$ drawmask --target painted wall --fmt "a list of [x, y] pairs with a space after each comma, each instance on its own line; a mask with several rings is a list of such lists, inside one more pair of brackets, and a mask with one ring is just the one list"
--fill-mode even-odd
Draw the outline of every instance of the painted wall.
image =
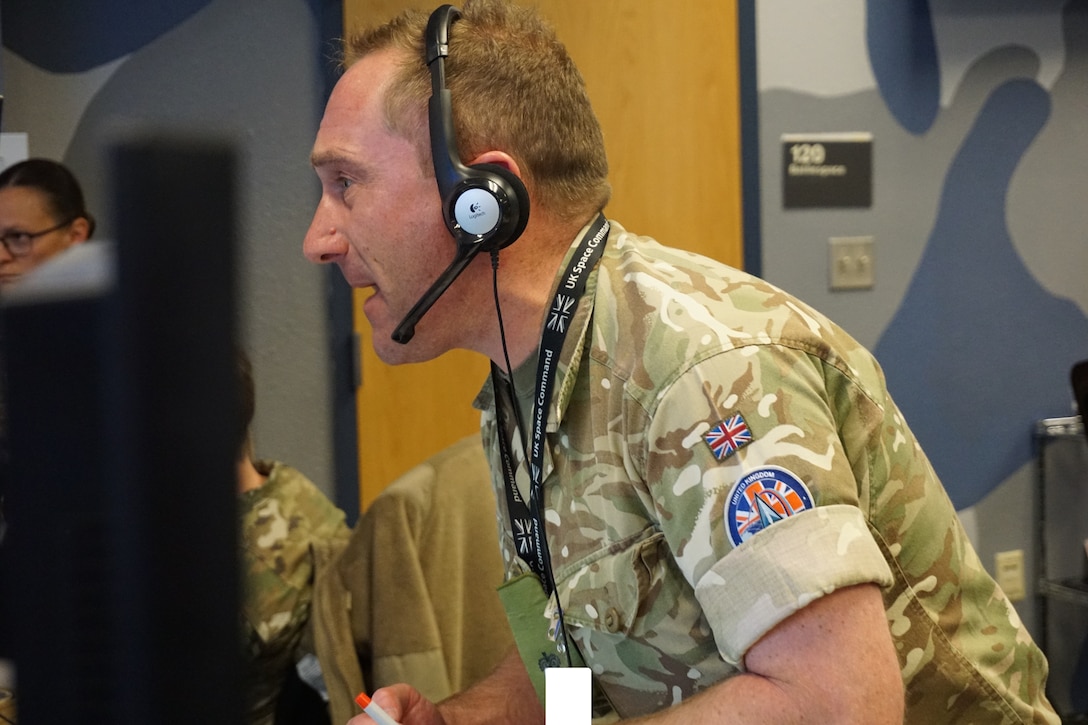
[[[257, 390], [255, 442], [257, 455], [291, 462], [331, 494], [337, 472], [333, 440], [334, 377], [328, 304], [330, 276], [302, 258], [301, 243], [319, 192], [307, 159], [324, 103], [326, 82], [336, 48], [330, 44], [340, 31], [341, 3], [337, 0], [178, 0], [170, 3], [64, 0], [3, 0], [3, 130], [28, 132], [30, 154], [65, 161], [83, 182], [91, 211], [99, 218], [98, 238], [109, 238], [116, 224], [110, 209], [107, 148], [117, 140], [149, 128], [230, 136], [240, 152], [239, 207], [239, 328], [253, 361]], [[353, 457], [355, 441], [345, 443]]]
[[[1020, 549], [1027, 551], [1029, 595], [1033, 588], [1035, 480], [1031, 433], [1036, 419], [1073, 414], [1069, 369], [1088, 355], [1088, 144], [1082, 129], [1088, 114], [1088, 3], [1084, 0], [899, 0], [821, 0], [801, 4], [789, 0], [761, 0], [755, 5], [760, 166], [762, 275], [823, 310], [874, 351], [884, 368], [893, 393], [934, 464], [991, 572], [996, 551]], [[859, 132], [873, 133], [873, 203], [868, 209], [783, 209], [782, 133]], [[831, 236], [875, 236], [875, 285], [871, 290], [831, 292], [828, 283], [828, 241]], [[1028, 626], [1037, 632], [1036, 603], [1031, 596], [1016, 605]], [[1088, 488], [1088, 469], [1066, 468], [1062, 478]], [[1085, 556], [1078, 545], [1062, 555], [1079, 567]], [[1088, 537], [1088, 512], [1071, 512], [1079, 520], [1081, 538]]]

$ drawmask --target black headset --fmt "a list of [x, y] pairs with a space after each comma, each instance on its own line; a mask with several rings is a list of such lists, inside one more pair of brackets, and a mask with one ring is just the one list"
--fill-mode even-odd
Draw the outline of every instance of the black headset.
[[445, 222], [459, 244], [468, 244], [488, 252], [506, 247], [520, 236], [528, 220], [529, 203], [525, 187], [518, 177], [503, 167], [491, 164], [482, 164], [466, 167], [461, 161], [454, 132], [450, 92], [445, 84], [445, 59], [449, 54], [449, 28], [462, 15], [458, 9], [448, 4], [438, 8], [431, 14], [426, 31], [427, 63], [431, 70], [432, 94], [429, 104], [429, 123], [432, 158], [437, 182], [442, 199]]
[[437, 8], [430, 16], [425, 34], [426, 60], [431, 72], [432, 92], [428, 106], [431, 152], [437, 185], [442, 199], [443, 220], [458, 245], [455, 259], [410, 311], [391, 336], [396, 342], [406, 343], [412, 338], [416, 324], [479, 252], [496, 252], [514, 242], [525, 229], [529, 215], [529, 200], [524, 184], [516, 175], [503, 167], [491, 164], [464, 165], [459, 155], [453, 125], [451, 94], [445, 83], [445, 59], [449, 54], [450, 27], [462, 15], [457, 8], [447, 4]]

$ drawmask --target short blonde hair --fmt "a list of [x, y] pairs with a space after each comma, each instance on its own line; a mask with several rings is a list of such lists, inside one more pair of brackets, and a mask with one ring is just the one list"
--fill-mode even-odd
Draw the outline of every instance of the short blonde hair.
[[[538, 204], [557, 217], [569, 221], [584, 219], [603, 209], [610, 196], [607, 159], [602, 134], [581, 75], [553, 30], [535, 11], [500, 0], [467, 0], [450, 33], [450, 54], [446, 62], [446, 82], [451, 94], [458, 149], [465, 160], [488, 150], [503, 150], [515, 159]], [[418, 142], [421, 157], [431, 164], [426, 105], [431, 93], [430, 73], [426, 63], [425, 36], [428, 14], [409, 10], [381, 26], [354, 34], [344, 45], [344, 67], [367, 55], [390, 47], [400, 50], [405, 59], [384, 97], [386, 119], [392, 131]]]

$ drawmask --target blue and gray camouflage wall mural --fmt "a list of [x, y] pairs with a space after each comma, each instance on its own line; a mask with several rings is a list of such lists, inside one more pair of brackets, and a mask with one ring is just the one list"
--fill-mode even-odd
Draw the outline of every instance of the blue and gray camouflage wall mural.
[[[760, 0], [755, 4], [760, 166], [762, 275], [825, 311], [876, 353], [903, 413], [925, 448], [991, 572], [994, 552], [1018, 548], [1027, 551], [1029, 591], [1033, 586], [1035, 468], [1032, 435], [1036, 419], [1074, 414], [1068, 371], [1076, 360], [1088, 358], [1088, 69], [1088, 0], [826, 0], [812, 3]], [[783, 208], [783, 134], [871, 133], [872, 137], [872, 206], [849, 208]], [[828, 279], [830, 237], [873, 236], [876, 279], [871, 290], [830, 291]], [[1017, 607], [1031, 629], [1037, 624], [1031, 592]]]
[[[1088, 4], [1082, 0], [1054, 0], [1029, 3], [940, 1], [794, 3], [762, 0], [757, 5], [762, 160], [764, 275], [794, 291], [845, 325], [878, 355], [895, 395], [959, 508], [970, 507], [1031, 460], [1030, 432], [1035, 419], [1072, 414], [1068, 375], [1072, 362], [1088, 357], [1088, 145], [1083, 129], [1088, 119]], [[873, 133], [873, 203], [868, 209], [782, 210], [778, 139], [786, 132], [864, 131]], [[828, 237], [874, 235], [876, 282], [871, 291], [829, 292], [826, 276], [810, 272], [826, 269]]]

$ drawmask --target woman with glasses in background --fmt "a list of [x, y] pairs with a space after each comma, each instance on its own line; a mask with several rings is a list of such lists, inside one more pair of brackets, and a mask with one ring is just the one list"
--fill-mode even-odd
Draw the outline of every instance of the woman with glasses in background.
[[[42, 263], [76, 244], [84, 242], [92, 235], [95, 225], [94, 219], [86, 210], [82, 189], [73, 174], [62, 164], [44, 158], [34, 158], [14, 164], [0, 172], [0, 292]], [[10, 613], [0, 602], [0, 725], [16, 722], [14, 686], [14, 668], [8, 652]], [[3, 406], [0, 400], [0, 462], [6, 465]], [[7, 474], [0, 476], [0, 544], [3, 538], [3, 504]], [[5, 549], [0, 548], [0, 576], [8, 573], [8, 562]]]
[[15, 164], [0, 172], [0, 287], [10, 284], [46, 260], [73, 245], [87, 240], [94, 231], [95, 219], [86, 211], [82, 190], [74, 175], [62, 164], [47, 159], [33, 158]]

